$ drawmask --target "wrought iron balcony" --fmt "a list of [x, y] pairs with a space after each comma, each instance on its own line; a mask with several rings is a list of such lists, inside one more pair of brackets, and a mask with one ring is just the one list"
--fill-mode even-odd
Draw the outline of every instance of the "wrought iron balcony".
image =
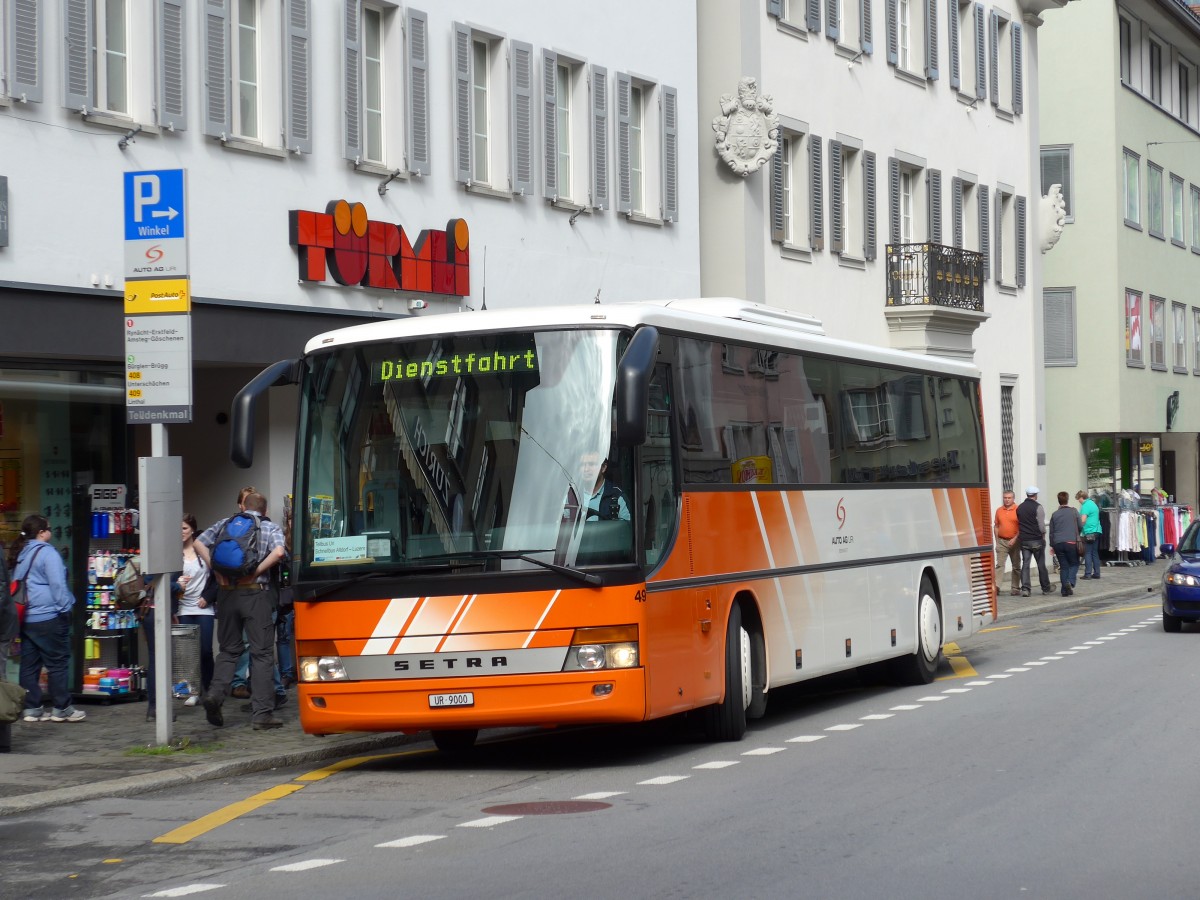
[[887, 244], [887, 306], [932, 305], [983, 312], [984, 255], [980, 253], [937, 244]]

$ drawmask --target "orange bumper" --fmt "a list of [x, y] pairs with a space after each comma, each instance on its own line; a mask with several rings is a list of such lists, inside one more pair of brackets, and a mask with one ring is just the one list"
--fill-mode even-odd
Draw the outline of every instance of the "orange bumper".
[[[307, 734], [327, 734], [358, 731], [416, 731], [430, 729], [465, 729], [520, 726], [546, 726], [643, 721], [646, 716], [646, 686], [644, 669], [634, 669], [493, 677], [482, 680], [457, 678], [439, 679], [301, 683], [298, 687], [301, 724]], [[431, 694], [472, 692], [475, 704], [467, 707], [431, 708], [428, 701]], [[611, 684], [611, 692], [598, 694], [596, 687]]]

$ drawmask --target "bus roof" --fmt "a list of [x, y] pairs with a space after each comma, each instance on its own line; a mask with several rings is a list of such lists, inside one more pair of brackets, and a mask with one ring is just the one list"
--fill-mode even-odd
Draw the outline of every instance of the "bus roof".
[[417, 317], [413, 316], [373, 322], [319, 334], [307, 342], [305, 355], [346, 345], [408, 340], [441, 335], [569, 328], [632, 328], [649, 324], [662, 331], [725, 342], [738, 342], [838, 357], [882, 365], [939, 372], [960, 377], [979, 377], [979, 372], [971, 363], [827, 337], [819, 319], [776, 307], [730, 298], [691, 298], [461, 312]]

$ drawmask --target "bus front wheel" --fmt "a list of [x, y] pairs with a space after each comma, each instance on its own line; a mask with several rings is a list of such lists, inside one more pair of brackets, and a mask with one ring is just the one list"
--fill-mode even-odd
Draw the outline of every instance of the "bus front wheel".
[[932, 681], [937, 670], [942, 648], [942, 628], [941, 613], [933, 586], [927, 576], [923, 576], [920, 585], [917, 609], [917, 648], [912, 655], [893, 660], [893, 673], [900, 682], [910, 684], [927, 684]]
[[431, 735], [435, 746], [444, 753], [465, 753], [474, 747], [478, 734], [478, 729], [461, 729], [459, 730], [432, 730]]
[[735, 604], [731, 609], [727, 628], [725, 654], [725, 693], [722, 701], [704, 709], [704, 732], [709, 740], [720, 741], [736, 741], [743, 738], [747, 725], [747, 711], [751, 702], [752, 676], [752, 655], [750, 634], [742, 627], [741, 607]]

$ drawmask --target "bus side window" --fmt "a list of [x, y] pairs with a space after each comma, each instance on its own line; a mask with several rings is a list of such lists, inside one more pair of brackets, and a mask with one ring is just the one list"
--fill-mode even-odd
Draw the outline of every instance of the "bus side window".
[[653, 567], [660, 560], [671, 534], [676, 514], [676, 496], [672, 466], [671, 437], [671, 403], [670, 370], [666, 365], [658, 364], [650, 384], [647, 441], [639, 450], [639, 488], [637, 492], [644, 524], [646, 563]]

